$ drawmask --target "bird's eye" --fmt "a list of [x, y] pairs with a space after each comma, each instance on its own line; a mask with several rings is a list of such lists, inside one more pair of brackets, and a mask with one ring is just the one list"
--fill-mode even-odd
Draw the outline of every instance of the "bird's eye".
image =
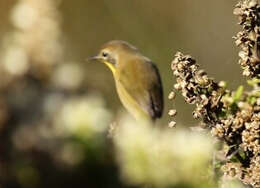
[[102, 52], [102, 56], [104, 57], [108, 57], [108, 53], [106, 52]]

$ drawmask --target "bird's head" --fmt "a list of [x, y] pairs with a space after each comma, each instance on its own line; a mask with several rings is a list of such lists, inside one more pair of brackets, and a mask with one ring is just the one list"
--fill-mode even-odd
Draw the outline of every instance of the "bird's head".
[[92, 59], [97, 60], [101, 62], [106, 64], [114, 74], [119, 66], [121, 65], [120, 64], [127, 61], [121, 61], [119, 60], [130, 58], [137, 53], [137, 49], [135, 47], [128, 43], [124, 41], [114, 40], [116, 41], [111, 41], [103, 45], [100, 50], [97, 56], [96, 56], [90, 59]]

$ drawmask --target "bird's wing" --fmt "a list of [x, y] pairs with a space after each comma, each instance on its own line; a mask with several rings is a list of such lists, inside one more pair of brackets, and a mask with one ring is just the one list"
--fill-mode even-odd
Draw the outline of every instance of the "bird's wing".
[[133, 60], [125, 65], [121, 70], [119, 80], [125, 89], [128, 93], [138, 104], [145, 111], [150, 115], [152, 119], [160, 118], [162, 114], [163, 110], [163, 93], [161, 80], [159, 72], [155, 64], [145, 59], [143, 61], [137, 60]]

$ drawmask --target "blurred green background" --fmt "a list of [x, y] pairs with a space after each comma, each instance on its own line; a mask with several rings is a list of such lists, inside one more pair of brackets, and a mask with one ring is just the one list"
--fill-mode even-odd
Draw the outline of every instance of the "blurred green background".
[[[125, 40], [133, 44], [139, 48], [141, 52], [152, 59], [159, 67], [163, 81], [165, 97], [167, 96], [172, 87], [174, 81], [171, 75], [170, 64], [174, 54], [178, 51], [185, 53], [192, 54], [206, 71], [210, 75], [218, 80], [224, 80], [228, 81], [230, 88], [234, 89], [241, 83], [242, 79], [240, 75], [241, 71], [237, 65], [237, 49], [234, 44], [232, 38], [237, 31], [236, 18], [232, 13], [234, 5], [237, 1], [233, 0], [227, 1], [223, 0], [215, 1], [200, 0], [194, 1], [185, 0], [179, 1], [166, 0], [162, 2], [145, 0], [140, 1], [136, 0], [128, 1], [112, 0], [114, 1], [77, 1], [72, 3], [69, 1], [64, 1], [61, 5], [61, 10], [63, 14], [63, 28], [67, 38], [67, 58], [80, 61], [96, 53], [101, 45], [109, 40], [118, 39]], [[86, 67], [87, 87], [91, 90], [95, 90], [107, 97], [108, 106], [117, 109], [121, 107], [120, 103], [116, 94], [112, 76], [108, 69], [102, 65], [98, 64], [88, 64]], [[178, 110], [179, 113], [177, 119], [179, 123], [190, 124], [194, 122], [190, 117], [191, 109], [189, 106], [185, 105], [181, 97], [177, 97], [174, 105]], [[171, 104], [165, 98], [166, 105], [165, 113]], [[168, 119], [166, 113], [164, 118]]]
[[[231, 89], [235, 89], [243, 80], [240, 75], [241, 70], [237, 64], [237, 49], [234, 45], [232, 38], [238, 30], [236, 17], [232, 13], [236, 0], [224, 1], [226, 0], [212, 1], [203, 0], [193, 1], [184, 0], [178, 1], [166, 0], [162, 2], [143, 0], [122, 1], [118, 0], [105, 1], [76, 0], [78, 1], [62, 1], [58, 7], [61, 14], [61, 28], [64, 35], [63, 43], [65, 47], [64, 60], [78, 63], [83, 62], [88, 57], [95, 55], [102, 44], [110, 40], [116, 39], [125, 40], [138, 47], [142, 53], [151, 58], [159, 67], [163, 81], [165, 98], [172, 88], [174, 81], [171, 75], [170, 64], [174, 54], [178, 51], [190, 54], [196, 58], [201, 67], [217, 80], [227, 80]], [[91, 91], [96, 91], [106, 97], [109, 108], [111, 108], [115, 111], [122, 107], [116, 93], [112, 75], [107, 68], [100, 64], [94, 63], [84, 65], [86, 77], [84, 87]], [[0, 28], [1, 36], [7, 33], [11, 29], [9, 21], [9, 12], [16, 0], [0, 1], [1, 13], [1, 24]], [[191, 107], [185, 105], [182, 98], [178, 97], [175, 101], [174, 105], [178, 110], [179, 114], [177, 117], [178, 122], [186, 124], [192, 124], [193, 120], [189, 118], [191, 113]], [[166, 104], [165, 113], [170, 105], [166, 98], [165, 102]], [[167, 120], [167, 115], [165, 114], [164, 118]]]
[[[185, 104], [183, 98], [178, 94], [173, 105], [167, 98], [168, 94], [172, 89], [175, 82], [171, 72], [170, 65], [175, 53], [179, 51], [193, 56], [207, 73], [218, 81], [223, 80], [227, 81], [230, 89], [236, 89], [245, 80], [241, 76], [241, 71], [237, 63], [238, 59], [238, 50], [235, 46], [232, 38], [239, 29], [236, 18], [232, 13], [236, 0], [220, 0], [216, 1], [200, 0], [184, 0], [180, 1], [166, 0], [162, 1], [148, 0], [131, 0], [126, 1], [118, 0], [79, 0], [75, 1], [63, 0], [0, 0], [0, 72], [1, 76], [0, 91], [0, 186], [5, 187], [67, 187], [84, 185], [88, 187], [134, 187], [138, 186], [122, 182], [114, 151], [113, 141], [109, 140], [106, 135], [109, 124], [116, 120], [121, 119], [123, 109], [116, 92], [111, 72], [102, 64], [85, 62], [86, 58], [95, 55], [98, 51], [100, 46], [106, 42], [114, 39], [127, 41], [137, 47], [146, 56], [153, 60], [158, 65], [163, 82], [165, 103], [164, 115], [158, 124], [166, 128], [169, 120], [167, 113], [172, 106], [177, 109], [178, 113], [176, 120], [179, 127], [188, 127], [196, 125], [196, 121], [191, 117], [193, 107]], [[181, 183], [178, 187], [192, 187]]]

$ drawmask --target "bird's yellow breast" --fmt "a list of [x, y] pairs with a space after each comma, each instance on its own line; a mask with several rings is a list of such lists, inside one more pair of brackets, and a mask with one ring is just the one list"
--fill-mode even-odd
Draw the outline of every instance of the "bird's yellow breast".
[[125, 107], [135, 118], [141, 122], [150, 122], [150, 118], [148, 113], [144, 111], [135, 99], [131, 96], [120, 82], [115, 78], [117, 92], [121, 101]]
[[113, 75], [116, 85], [117, 92], [121, 101], [126, 108], [130, 113], [134, 115], [135, 118], [141, 121], [146, 121], [150, 120], [149, 115], [149, 114], [142, 109], [138, 103], [127, 91], [124, 86], [120, 83], [119, 78], [120, 75], [117, 74], [119, 74], [116, 69], [112, 64], [108, 62], [104, 62], [109, 68], [112, 71]]

